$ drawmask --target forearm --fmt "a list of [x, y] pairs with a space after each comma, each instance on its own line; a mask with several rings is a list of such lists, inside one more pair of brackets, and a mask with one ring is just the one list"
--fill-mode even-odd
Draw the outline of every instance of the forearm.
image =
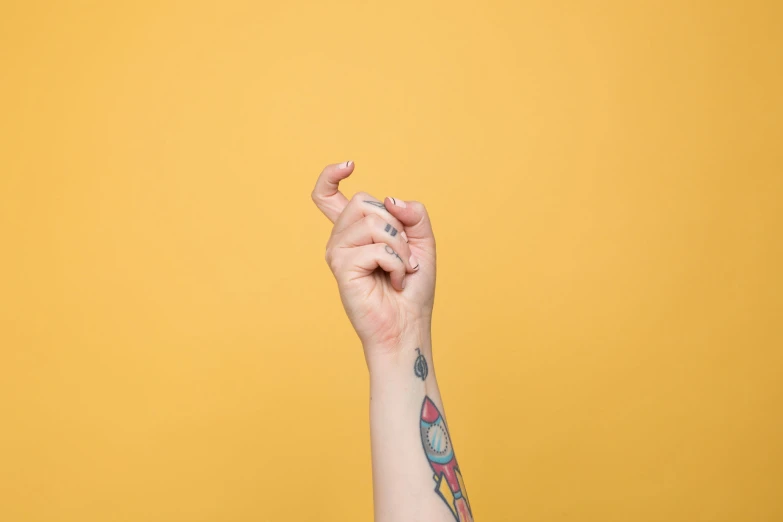
[[463, 480], [455, 457], [445, 422], [445, 414], [432, 363], [431, 337], [427, 327], [402, 340], [400, 349], [394, 352], [382, 353], [370, 363], [370, 411], [375, 522], [427, 521], [436, 522], [471, 521], [471, 517]]
[[371, 417], [372, 463], [376, 522], [473, 522], [463, 481], [446, 427], [443, 406], [432, 366], [430, 326], [434, 301], [436, 273], [436, 244], [428, 213], [421, 202], [388, 197], [380, 201], [365, 193], [357, 193], [349, 201], [338, 189], [339, 183], [354, 171], [352, 161], [327, 166], [320, 175], [312, 194], [313, 201], [334, 224], [326, 250], [325, 259], [336, 278], [344, 308], [362, 343], [371, 378]]

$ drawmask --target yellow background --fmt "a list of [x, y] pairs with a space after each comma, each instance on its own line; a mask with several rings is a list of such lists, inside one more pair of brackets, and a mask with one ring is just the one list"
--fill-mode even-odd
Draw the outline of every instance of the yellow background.
[[7, 521], [366, 521], [372, 517], [366, 368], [322, 254], [331, 227], [310, 202], [310, 191], [323, 164], [354, 159], [358, 167], [343, 189], [424, 201], [430, 210], [438, 239], [439, 270], [434, 329], [435, 360], [451, 428], [478, 522], [527, 521], [783, 521], [783, 377], [781, 203], [783, 192], [783, 15], [780, 2], [166, 2], [63, 2], [0, 2], [0, 519]]

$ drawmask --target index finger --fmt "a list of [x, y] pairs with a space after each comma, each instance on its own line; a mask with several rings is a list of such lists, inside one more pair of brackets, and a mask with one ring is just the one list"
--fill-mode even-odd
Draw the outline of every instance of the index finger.
[[334, 223], [348, 203], [347, 198], [340, 192], [338, 187], [340, 181], [346, 178], [353, 172], [354, 166], [354, 161], [347, 161], [339, 164], [333, 164], [326, 166], [320, 175], [312, 192], [311, 196], [317, 207]]

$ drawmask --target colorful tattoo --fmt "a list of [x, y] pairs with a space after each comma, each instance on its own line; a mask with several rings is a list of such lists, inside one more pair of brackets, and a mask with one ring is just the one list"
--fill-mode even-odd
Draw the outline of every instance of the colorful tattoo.
[[420, 422], [421, 437], [423, 448], [434, 473], [435, 491], [447, 505], [458, 522], [473, 522], [472, 514], [464, 483], [453, 449], [446, 424], [441, 414], [433, 402], [429, 397], [425, 397], [422, 406]]

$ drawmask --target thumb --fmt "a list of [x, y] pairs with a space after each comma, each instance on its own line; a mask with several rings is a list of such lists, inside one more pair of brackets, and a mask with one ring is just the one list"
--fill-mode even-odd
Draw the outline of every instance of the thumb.
[[434, 240], [434, 236], [429, 217], [424, 205], [417, 201], [406, 201], [390, 197], [386, 197], [384, 201], [385, 208], [405, 226], [406, 233], [409, 238], [425, 239]]

